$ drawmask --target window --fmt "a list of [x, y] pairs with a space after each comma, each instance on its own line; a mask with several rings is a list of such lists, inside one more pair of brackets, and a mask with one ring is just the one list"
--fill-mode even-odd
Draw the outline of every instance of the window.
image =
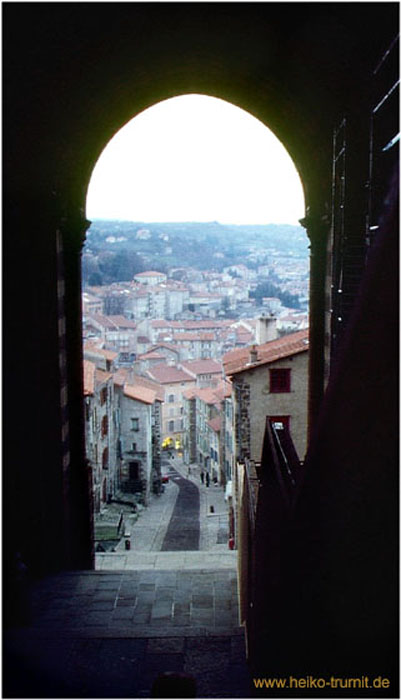
[[106, 436], [108, 432], [108, 418], [106, 414], [105, 416], [103, 416], [101, 424], [101, 433], [102, 437]]
[[137, 451], [137, 443], [132, 443], [132, 451], [135, 452]]
[[290, 392], [291, 376], [291, 369], [270, 369], [270, 393], [279, 393]]
[[288, 416], [269, 416], [269, 420], [270, 422], [276, 429], [281, 430], [285, 428], [289, 430], [290, 426], [290, 416], [286, 415]]
[[139, 429], [139, 419], [137, 418], [133, 418], [132, 416], [131, 421], [131, 430], [138, 431]]
[[170, 432], [174, 432], [174, 420], [168, 422], [168, 431]]
[[101, 389], [100, 394], [100, 404], [103, 405], [106, 403], [107, 399], [107, 387], [105, 387]]
[[106, 470], [108, 469], [108, 448], [106, 448], [103, 450], [102, 457], [102, 468]]
[[168, 402], [171, 403], [175, 401], [175, 396], [174, 394], [170, 394], [168, 397]]

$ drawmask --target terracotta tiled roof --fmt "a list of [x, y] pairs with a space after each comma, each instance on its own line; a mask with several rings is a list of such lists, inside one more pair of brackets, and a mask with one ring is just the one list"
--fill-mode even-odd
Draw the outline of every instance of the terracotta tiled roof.
[[111, 315], [107, 317], [114, 322], [119, 328], [125, 328], [135, 330], [136, 328], [136, 324], [133, 320], [128, 319], [121, 315]]
[[111, 379], [113, 375], [112, 374], [96, 368], [95, 375], [96, 383], [104, 383]]
[[204, 387], [206, 388], [201, 388], [193, 387], [190, 391], [186, 391], [184, 394], [185, 398], [190, 399], [196, 397], [202, 401], [207, 404], [219, 404], [221, 400], [214, 388]]
[[156, 360], [156, 359], [161, 361], [159, 362], [162, 362], [165, 360], [165, 356], [156, 352], [152, 351], [149, 351], [149, 352], [139, 355], [138, 360], [145, 360], [149, 359]]
[[181, 327], [181, 323], [172, 321], [168, 321], [161, 319], [155, 319], [150, 322], [151, 327], [154, 328], [166, 328]]
[[87, 341], [84, 346], [84, 351], [88, 351], [88, 353], [100, 355], [104, 357], [109, 360], [114, 360], [118, 357], [118, 353], [101, 348]]
[[130, 379], [130, 383], [134, 385], [150, 389], [156, 393], [156, 399], [163, 402], [165, 399], [165, 391], [163, 387], [157, 382], [141, 375], [134, 375], [133, 383]]
[[141, 386], [126, 384], [124, 386], [124, 395], [132, 399], [137, 400], [143, 403], [149, 404], [153, 404], [156, 398], [156, 392], [148, 388]]
[[196, 391], [197, 391], [196, 387], [191, 387], [186, 390], [182, 394], [185, 399], [189, 400], [193, 399], [196, 395]]
[[120, 368], [115, 372], [113, 374], [113, 380], [115, 385], [122, 387], [126, 385], [142, 387], [146, 388], [155, 392], [157, 401], [165, 401], [165, 392], [163, 387], [157, 382], [147, 377], [134, 373], [132, 369], [126, 368]]
[[123, 386], [126, 381], [128, 376], [129, 370], [128, 368], [120, 368], [115, 372], [113, 374], [113, 381], [115, 385], [119, 386]]
[[158, 382], [162, 384], [178, 383], [185, 382], [193, 382], [195, 379], [183, 370], [178, 369], [165, 364], [160, 364], [153, 367], [147, 371], [147, 375]]
[[257, 361], [250, 363], [250, 347], [245, 348], [235, 349], [227, 353], [223, 358], [223, 363], [226, 374], [230, 375], [279, 360], [308, 350], [308, 330], [304, 330], [292, 333], [258, 346], [250, 346], [255, 349]]
[[94, 394], [95, 382], [95, 370], [96, 368], [94, 363], [88, 360], [83, 360], [83, 376], [84, 394], [85, 396]]
[[112, 321], [110, 317], [100, 314], [91, 313], [86, 315], [87, 319], [90, 321], [91, 319], [103, 327], [109, 330], [118, 330], [118, 327], [114, 321]]
[[178, 355], [180, 354], [180, 352], [174, 344], [166, 342], [161, 342], [156, 345], [152, 346], [152, 351], [155, 351], [160, 348], [165, 349], [171, 350], [172, 351]]
[[189, 361], [181, 363], [181, 367], [188, 372], [193, 375], [210, 374], [221, 374], [223, 369], [222, 364], [212, 359], [201, 359], [199, 360]]
[[214, 432], [220, 432], [221, 430], [221, 417], [219, 416], [216, 417], [208, 421], [208, 425], [211, 427]]

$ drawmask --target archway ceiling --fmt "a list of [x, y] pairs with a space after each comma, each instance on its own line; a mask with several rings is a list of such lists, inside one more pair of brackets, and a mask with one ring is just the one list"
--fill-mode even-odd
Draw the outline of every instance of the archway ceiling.
[[[327, 171], [327, 161], [331, 148], [331, 128], [350, 101], [363, 101], [366, 77], [397, 26], [398, 3], [103, 3], [12, 3], [5, 7], [4, 38], [6, 129], [10, 150], [31, 153], [25, 174], [26, 182], [71, 188], [71, 196], [82, 196], [94, 165], [103, 148], [118, 129], [138, 112], [160, 100], [174, 95], [196, 92], [218, 96], [248, 110], [272, 129], [290, 152], [307, 186], [322, 181]], [[40, 163], [41, 179], [36, 178]]]

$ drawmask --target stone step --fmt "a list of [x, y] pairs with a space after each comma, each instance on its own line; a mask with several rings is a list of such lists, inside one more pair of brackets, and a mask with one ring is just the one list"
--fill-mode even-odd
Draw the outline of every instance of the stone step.
[[133, 551], [110, 553], [97, 553], [95, 566], [96, 570], [106, 571], [155, 569], [153, 570], [191, 570], [195, 569], [206, 570], [230, 569], [237, 570], [237, 552], [228, 550], [224, 545], [221, 551], [187, 551], [165, 552]]

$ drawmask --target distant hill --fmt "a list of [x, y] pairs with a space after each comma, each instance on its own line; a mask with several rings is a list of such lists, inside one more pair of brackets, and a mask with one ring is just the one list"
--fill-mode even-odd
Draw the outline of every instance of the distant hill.
[[308, 257], [308, 241], [305, 231], [301, 226], [282, 224], [252, 225], [227, 225], [216, 222], [200, 223], [193, 222], [175, 223], [168, 222], [164, 223], [132, 222], [113, 220], [94, 220], [87, 234], [87, 240], [84, 251], [84, 278], [88, 281], [90, 275], [94, 284], [131, 279], [134, 274], [149, 267], [164, 271], [176, 266], [221, 270], [227, 266], [242, 263], [254, 268], [274, 257], [280, 256], [304, 259]]

